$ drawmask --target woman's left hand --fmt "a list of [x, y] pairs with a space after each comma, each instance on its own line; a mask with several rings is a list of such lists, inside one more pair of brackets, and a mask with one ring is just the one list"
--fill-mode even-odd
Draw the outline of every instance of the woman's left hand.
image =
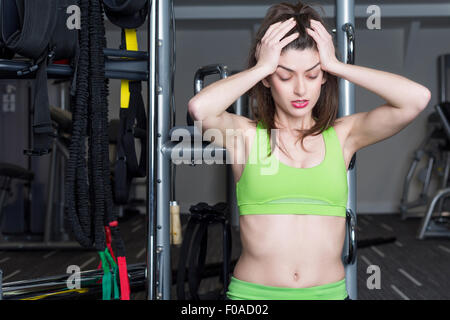
[[333, 65], [340, 62], [335, 55], [335, 50], [333, 42], [332, 37], [325, 28], [319, 21], [311, 19], [310, 24], [311, 28], [306, 28], [308, 33], [315, 41], [318, 47], [321, 65], [322, 70], [329, 72]]

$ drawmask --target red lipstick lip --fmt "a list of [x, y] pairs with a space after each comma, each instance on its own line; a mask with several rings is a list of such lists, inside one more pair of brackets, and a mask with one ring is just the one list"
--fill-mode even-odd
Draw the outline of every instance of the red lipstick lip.
[[292, 107], [299, 108], [304, 108], [308, 105], [309, 101], [310, 100], [307, 100], [302, 103], [297, 102], [293, 101], [290, 103], [294, 106]]

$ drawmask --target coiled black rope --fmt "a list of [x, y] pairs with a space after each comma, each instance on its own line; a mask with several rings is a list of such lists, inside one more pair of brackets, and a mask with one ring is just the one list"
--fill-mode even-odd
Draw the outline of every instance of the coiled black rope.
[[[105, 76], [105, 59], [103, 50], [106, 46], [105, 28], [103, 18], [103, 9], [101, 0], [80, 0], [81, 18], [81, 29], [79, 35], [79, 41], [80, 45], [76, 76], [76, 86], [73, 111], [73, 124], [72, 139], [69, 149], [70, 154], [66, 175], [66, 184], [67, 214], [75, 237], [82, 246], [96, 249], [99, 253], [104, 271], [103, 284], [103, 299], [119, 298], [119, 290], [117, 284], [119, 273], [109, 238], [104, 234], [111, 232], [118, 257], [125, 257], [125, 247], [119, 229], [115, 209], [113, 203], [110, 172], [108, 128], [108, 81]], [[129, 288], [125, 260], [120, 260], [121, 270], [125, 271], [121, 278], [122, 295], [129, 299]], [[86, 140], [89, 144], [86, 152]]]
[[73, 116], [72, 137], [69, 149], [70, 154], [66, 171], [66, 177], [65, 192], [67, 216], [70, 222], [74, 236], [79, 243], [84, 247], [91, 248], [94, 242], [94, 236], [92, 232], [91, 209], [89, 204], [93, 197], [89, 197], [88, 174], [86, 164], [86, 154], [85, 145], [88, 123], [89, 83], [89, 31], [87, 27], [89, 23], [89, 0], [80, 0], [81, 22], [81, 28], [79, 32], [79, 53], [77, 66], [75, 100], [75, 104], [72, 109]]

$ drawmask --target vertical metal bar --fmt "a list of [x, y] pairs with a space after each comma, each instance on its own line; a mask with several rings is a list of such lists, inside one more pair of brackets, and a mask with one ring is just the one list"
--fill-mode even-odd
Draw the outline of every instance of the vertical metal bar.
[[[349, 61], [348, 51], [351, 49], [355, 48], [349, 48], [349, 44], [346, 33], [343, 28], [348, 23], [354, 26], [355, 24], [354, 7], [354, 0], [336, 0], [335, 4], [336, 12], [336, 32], [338, 49], [343, 59], [342, 63], [353, 63], [353, 61]], [[354, 94], [354, 84], [344, 79], [339, 79], [339, 112], [338, 117], [346, 116], [355, 113]], [[355, 259], [354, 263], [345, 265], [347, 291], [351, 299], [357, 299], [357, 259]], [[347, 208], [351, 210], [356, 215], [356, 166], [355, 166], [347, 172], [348, 184], [348, 199]], [[346, 232], [346, 239], [344, 247], [344, 256], [348, 251], [348, 232]]]
[[156, 32], [154, 40], [155, 46], [155, 52], [149, 56], [156, 57], [155, 71], [156, 73], [154, 90], [156, 89], [154, 105], [156, 115], [153, 115], [154, 124], [156, 131], [154, 145], [149, 148], [158, 151], [153, 153], [154, 158], [155, 182], [153, 195], [155, 200], [152, 211], [156, 209], [156, 227], [154, 240], [156, 247], [156, 264], [155, 279], [156, 299], [170, 300], [171, 287], [170, 234], [170, 208], [169, 204], [170, 196], [171, 172], [170, 168], [171, 160], [165, 157], [161, 150], [165, 142], [170, 140], [169, 134], [170, 126], [170, 108], [172, 88], [171, 87], [171, 65], [172, 43], [170, 40], [170, 27], [172, 7], [172, 0], [155, 0], [154, 15]]
[[[171, 58], [173, 54], [173, 47], [170, 35], [171, 16], [173, 7], [172, 0], [159, 0], [157, 36], [158, 46], [158, 98], [157, 109], [158, 117], [157, 150], [161, 150], [166, 141], [171, 140], [169, 135], [171, 120], [171, 95], [173, 91], [171, 82], [172, 72], [172, 63]], [[165, 157], [162, 152], [157, 152], [157, 159], [157, 235], [156, 237], [158, 249], [163, 250], [160, 254], [160, 272], [159, 276], [160, 286], [159, 285], [161, 295], [158, 299], [170, 300], [171, 286], [172, 281], [171, 276], [170, 217], [171, 162], [170, 158]]]
[[440, 55], [438, 58], [438, 93], [439, 99], [440, 99], [438, 103], [446, 102], [446, 84], [447, 76], [446, 78], [447, 73], [446, 66], [446, 55]]
[[155, 219], [154, 182], [155, 154], [154, 131], [155, 116], [154, 111], [155, 105], [156, 71], [155, 73], [156, 57], [156, 17], [157, 1], [149, 1], [150, 8], [148, 22], [148, 54], [149, 58], [148, 65], [149, 68], [148, 73], [148, 129], [147, 138], [148, 144], [147, 153], [147, 182], [146, 209], [147, 213], [146, 217], [147, 231], [146, 283], [146, 290], [147, 300], [155, 300], [155, 268], [154, 263], [155, 249], [154, 245], [155, 241], [154, 236]]
[[49, 183], [47, 200], [47, 204], [45, 216], [44, 237], [44, 242], [48, 243], [51, 239], [52, 230], [52, 215], [54, 211], [53, 208], [54, 195], [55, 183], [55, 176], [57, 168], [57, 152], [58, 154], [56, 139], [53, 142], [53, 150], [51, 153], [51, 157], [49, 175], [48, 179]]

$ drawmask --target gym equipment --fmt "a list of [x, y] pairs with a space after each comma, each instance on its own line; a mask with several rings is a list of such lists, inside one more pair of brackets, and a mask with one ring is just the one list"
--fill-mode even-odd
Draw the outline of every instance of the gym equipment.
[[[436, 111], [442, 124], [444, 132], [446, 136], [447, 144], [443, 151], [445, 164], [446, 163], [442, 181], [442, 187], [436, 193], [429, 204], [425, 216], [421, 219], [421, 224], [418, 231], [417, 238], [421, 240], [427, 237], [450, 237], [450, 217], [443, 214], [442, 209], [442, 203], [446, 201], [447, 196], [450, 192], [449, 183], [450, 159], [450, 103], [447, 99], [448, 81], [448, 72], [450, 69], [450, 54], [445, 54], [438, 57], [437, 62], [438, 66], [439, 94], [440, 103], [435, 106]], [[438, 204], [437, 214], [433, 217], [434, 212], [437, 204]]]
[[[117, 139], [117, 158], [115, 163], [114, 178], [114, 201], [118, 204], [124, 205], [128, 203], [131, 184], [134, 178], [146, 176], [147, 142], [146, 132], [147, 128], [147, 119], [142, 94], [142, 87], [140, 81], [121, 80], [121, 87], [120, 121]], [[144, 22], [148, 9], [147, 2], [140, 0], [128, 1], [123, 5], [131, 7], [118, 7], [114, 2], [108, 1], [104, 1], [107, 16], [111, 18], [114, 23], [122, 27], [121, 34], [121, 44], [120, 49], [125, 50], [138, 50], [138, 44], [136, 30], [127, 28], [137, 28]], [[120, 9], [130, 12], [135, 12], [139, 19], [135, 17], [135, 20], [130, 20], [133, 15], [120, 17], [113, 14]], [[138, 163], [135, 145], [135, 137], [140, 141], [141, 151], [140, 160]]]
[[[29, 147], [31, 138], [29, 127], [31, 123], [29, 105], [30, 105], [29, 82], [16, 80], [10, 81], [1, 80], [0, 85], [0, 93], [2, 100], [0, 103], [0, 149], [8, 151], [0, 153], [0, 162], [17, 166], [24, 170], [32, 172], [35, 166], [39, 165], [40, 159], [33, 159], [23, 156], [23, 149]], [[44, 214], [44, 202], [42, 182], [37, 176], [31, 180], [15, 179], [11, 179], [8, 193], [4, 195], [4, 200], [1, 211], [3, 216], [0, 229], [4, 240], [6, 234], [10, 238], [25, 234], [30, 237], [33, 237], [32, 233], [38, 233], [42, 232], [42, 226], [40, 223]], [[29, 205], [31, 197], [36, 203], [36, 208]], [[5, 183], [6, 177], [0, 177], [0, 184]]]
[[[80, 289], [70, 289], [67, 284], [70, 279], [70, 274], [59, 275], [28, 280], [24, 280], [6, 283], [0, 286], [0, 291], [3, 290], [3, 300], [43, 300], [78, 299], [97, 299], [102, 298], [102, 289], [101, 285], [103, 276], [103, 270], [94, 270], [84, 271], [80, 272]], [[128, 269], [130, 284], [130, 288], [137, 291], [144, 290], [145, 268], [145, 264], [131, 264]]]
[[51, 152], [51, 145], [54, 135], [50, 117], [47, 87], [47, 64], [55, 60], [74, 58], [77, 52], [77, 30], [67, 28], [66, 23], [67, 18], [65, 9], [70, 5], [78, 4], [76, 0], [41, 1], [9, 0], [1, 0], [0, 7], [2, 42], [10, 51], [32, 60], [32, 65], [17, 72], [19, 76], [28, 74], [36, 71], [36, 79], [34, 83], [34, 99], [33, 106], [34, 112], [33, 135], [33, 149], [25, 150], [25, 154], [32, 156], [39, 156]]
[[[231, 254], [231, 227], [226, 217], [228, 209], [227, 203], [221, 202], [211, 206], [203, 202], [201, 202], [189, 208], [190, 213], [191, 213], [181, 248], [177, 272], [177, 296], [178, 300], [186, 300], [185, 291], [186, 262], [188, 269], [187, 273], [191, 300], [225, 300], [225, 294], [228, 288], [230, 272]], [[198, 295], [198, 289], [204, 272], [207, 249], [208, 233], [208, 227], [216, 223], [222, 224], [223, 234], [223, 258], [221, 280], [223, 284], [222, 290], [209, 292], [203, 295]]]
[[[444, 216], [442, 213], [442, 203], [450, 193], [449, 182], [450, 160], [450, 150], [445, 152], [446, 168], [443, 179], [443, 185], [432, 198], [428, 206], [425, 216], [422, 218], [417, 237], [420, 241], [426, 237], [450, 237], [450, 216]], [[444, 125], [444, 129], [450, 142], [450, 103], [446, 102], [435, 106], [436, 109]], [[439, 203], [437, 214], [433, 218], [433, 214], [438, 203]]]
[[[44, 223], [46, 206], [44, 193], [47, 185], [47, 177], [43, 177], [47, 171], [45, 164], [49, 163], [48, 158], [32, 158], [23, 156], [23, 150], [31, 145], [31, 132], [30, 127], [32, 122], [31, 115], [31, 85], [30, 81], [18, 80], [7, 81], [1, 80], [0, 94], [3, 98], [0, 104], [0, 147], [8, 152], [2, 152], [0, 162], [3, 163], [2, 167], [6, 170], [6, 166], [11, 165], [16, 168], [14, 173], [16, 177], [22, 171], [25, 176], [29, 174], [31, 179], [10, 179], [7, 174], [0, 178], [0, 184], [5, 183], [10, 190], [3, 194], [3, 200], [0, 211], [0, 215], [2, 215], [0, 248], [7, 249], [19, 248], [23, 244], [42, 240], [42, 234], [46, 232]], [[40, 170], [36, 175], [33, 170]], [[13, 241], [15, 245], [8, 243]], [[33, 201], [31, 206], [31, 198]]]
[[[412, 216], [407, 210], [426, 205], [429, 203], [429, 187], [433, 177], [443, 176], [443, 173], [448, 169], [444, 157], [445, 150], [449, 150], [448, 141], [437, 112], [434, 112], [428, 116], [427, 127], [427, 133], [425, 138], [419, 147], [414, 153], [413, 159], [410, 167], [404, 181], [403, 191], [399, 208], [402, 220]], [[419, 195], [418, 199], [408, 202], [411, 181], [416, 177], [422, 184], [422, 189]], [[415, 175], [417, 166], [425, 156], [428, 157], [427, 165], [424, 167]], [[440, 206], [443, 206], [441, 201]]]
[[[88, 1], [82, 1], [83, 11], [82, 24], [87, 27], [83, 30], [89, 30], [89, 28], [84, 24], [88, 22], [89, 14], [93, 22], [98, 22], [90, 24], [93, 26], [91, 36], [98, 36], [90, 42], [101, 46], [96, 50], [92, 50], [88, 53], [88, 57], [101, 60], [104, 54], [105, 62], [93, 64], [100, 69], [104, 65], [106, 77], [111, 78], [144, 81], [148, 79], [148, 62], [147, 64], [148, 54], [145, 52], [135, 52], [103, 48], [105, 44], [98, 35], [98, 31], [102, 31], [99, 26], [104, 26], [96, 20], [101, 16], [101, 9], [98, 1], [89, 1], [94, 7], [87, 7]], [[118, 276], [116, 273], [117, 268], [114, 264], [114, 257], [109, 255], [111, 244], [108, 239], [110, 232], [117, 235], [118, 229], [117, 223], [107, 218], [108, 226], [98, 225], [97, 231], [105, 229], [106, 247], [105, 251], [99, 253], [102, 260], [103, 274], [102, 278], [107, 281], [102, 283], [107, 285], [103, 288], [103, 294], [107, 293], [106, 296], [112, 293], [116, 299], [118, 291], [118, 289], [113, 282], [107, 280]], [[14, 79], [19, 77], [18, 72], [22, 78], [31, 78], [35, 76], [33, 73], [20, 73], [19, 71], [26, 69], [31, 71], [35, 68], [34, 64], [24, 61], [0, 60], [0, 76], [3, 78], [9, 78]], [[76, 80], [83, 72], [79, 71], [85, 61], [80, 61], [80, 65], [74, 67], [70, 65], [61, 65], [51, 64], [47, 69], [48, 74], [55, 78], [68, 78], [74, 75]], [[117, 237], [113, 237], [115, 242], [118, 255], [117, 261], [119, 265], [119, 269], [126, 270], [120, 267], [121, 263], [121, 251], [117, 244]], [[122, 278], [121, 285], [127, 281], [127, 274], [119, 270]], [[93, 70], [92, 76], [100, 75], [97, 79], [102, 79], [102, 72], [97, 70]], [[112, 275], [107, 269], [110, 265], [114, 269]], [[103, 134], [107, 134], [107, 125], [103, 124], [104, 131]], [[126, 292], [122, 289], [122, 298], [126, 298]], [[105, 81], [103, 79], [103, 84], [92, 89], [95, 90], [101, 88]], [[74, 112], [74, 118], [78, 117], [80, 113]], [[101, 98], [102, 94], [97, 94], [94, 98]], [[107, 166], [108, 172], [103, 172], [109, 176], [109, 165]], [[96, 135], [95, 138], [102, 138], [101, 135]], [[76, 87], [80, 87], [80, 82], [78, 82]], [[107, 203], [112, 205], [112, 200]], [[83, 81], [81, 85], [87, 84]], [[96, 106], [102, 105], [99, 102]], [[74, 133], [77, 129], [75, 125]], [[85, 36], [82, 40], [86, 40]], [[122, 59], [125, 57], [130, 59]], [[76, 93], [73, 89], [72, 93]]]
[[[64, 203], [63, 194], [64, 188], [59, 188], [57, 198], [60, 202], [55, 206], [54, 201], [56, 192], [55, 187], [56, 184], [64, 185], [64, 165], [68, 157], [67, 147], [68, 143], [67, 135], [70, 135], [71, 127], [71, 114], [59, 108], [50, 106], [50, 112], [53, 125], [56, 130], [56, 137], [53, 141], [52, 148], [54, 152], [50, 155], [47, 204], [44, 217], [43, 232], [42, 236], [35, 235], [32, 242], [28, 239], [14, 240], [5, 237], [5, 241], [0, 244], [0, 249], [7, 250], [51, 249], [81, 249], [80, 245], [76, 242], [70, 241], [69, 237], [64, 228]], [[34, 176], [33, 172], [12, 164], [2, 164], [0, 166], [5, 170], [0, 170], [0, 177], [6, 172], [9, 176], [14, 175], [13, 179], [21, 179], [30, 184], [32, 183]], [[32, 210], [29, 205], [25, 210]], [[7, 183], [8, 178], [4, 179]], [[0, 208], [2, 208], [0, 200]], [[2, 211], [0, 210], [0, 217]]]
[[14, 179], [21, 180], [30, 183], [34, 177], [34, 173], [19, 166], [13, 164], [5, 163], [0, 163], [0, 178], [2, 178], [3, 182], [0, 186], [0, 225], [3, 220], [3, 208], [7, 195], [10, 191], [11, 181]]
[[[356, 234], [357, 217], [356, 202], [356, 154], [353, 156], [347, 172], [348, 188], [348, 196], [347, 211], [350, 217], [347, 223], [347, 231], [342, 256], [348, 263], [344, 263], [346, 276], [346, 287], [350, 299], [357, 300], [357, 260], [356, 249], [357, 245]], [[355, 0], [347, 0], [339, 1], [335, 1], [336, 15], [336, 41], [337, 49], [343, 63], [354, 64], [355, 60], [355, 16], [354, 12]], [[354, 90], [354, 84], [344, 79], [339, 78], [339, 108], [338, 117], [346, 116], [355, 113]]]
[[[103, 50], [106, 45], [105, 31], [103, 17], [103, 9], [100, 1], [80, 0], [81, 16], [80, 42], [78, 68], [76, 74], [76, 90], [74, 100], [72, 138], [70, 146], [70, 155], [67, 167], [65, 194], [67, 206], [67, 213], [75, 238], [85, 248], [95, 248], [99, 255], [104, 273], [103, 278], [103, 300], [116, 299], [129, 300], [129, 283], [124, 244], [121, 238], [115, 209], [113, 205], [110, 172], [108, 130], [108, 108], [107, 97], [108, 89], [105, 74], [105, 64]], [[113, 256], [112, 241], [114, 242], [117, 259]], [[86, 152], [85, 139], [89, 135], [88, 151]], [[120, 294], [117, 282], [120, 276]], [[86, 153], [89, 157], [86, 164]]]

